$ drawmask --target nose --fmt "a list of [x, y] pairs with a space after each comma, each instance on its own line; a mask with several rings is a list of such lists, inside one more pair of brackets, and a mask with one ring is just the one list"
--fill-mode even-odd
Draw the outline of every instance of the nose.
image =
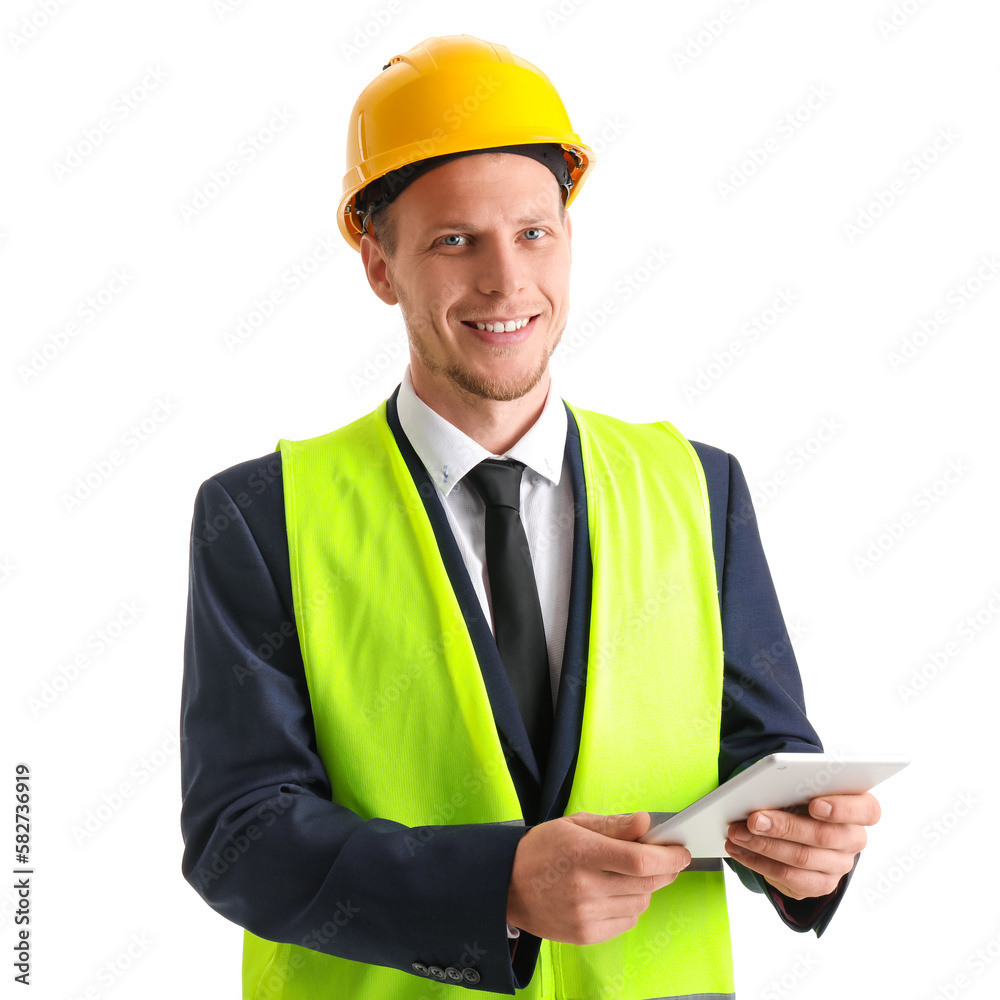
[[477, 261], [477, 275], [478, 291], [488, 295], [499, 295], [506, 298], [514, 298], [526, 285], [528, 278], [527, 269], [528, 265], [515, 244], [503, 239], [486, 241]]

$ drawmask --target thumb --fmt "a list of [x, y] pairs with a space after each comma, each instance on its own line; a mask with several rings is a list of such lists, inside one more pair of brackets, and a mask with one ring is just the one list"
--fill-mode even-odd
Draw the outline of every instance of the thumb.
[[644, 810], [631, 814], [605, 814], [576, 813], [566, 818], [578, 825], [593, 832], [618, 840], [634, 841], [646, 833], [650, 824], [650, 814]]

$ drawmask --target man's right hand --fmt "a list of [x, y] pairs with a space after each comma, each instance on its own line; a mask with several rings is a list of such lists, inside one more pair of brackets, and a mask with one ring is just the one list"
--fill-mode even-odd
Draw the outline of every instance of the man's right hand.
[[673, 882], [679, 872], [691, 862], [691, 855], [685, 847], [641, 844], [634, 842], [647, 832], [650, 824], [649, 812], [639, 812], [630, 816], [578, 813], [541, 824], [528, 831], [521, 840], [515, 854], [509, 888], [507, 922], [534, 935], [554, 941], [587, 944], [608, 940], [635, 926], [641, 913], [649, 907], [651, 893]]

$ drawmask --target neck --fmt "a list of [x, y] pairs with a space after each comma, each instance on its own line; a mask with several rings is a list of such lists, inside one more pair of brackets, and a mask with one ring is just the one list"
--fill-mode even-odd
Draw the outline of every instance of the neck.
[[494, 455], [502, 455], [519, 440], [536, 421], [544, 408], [550, 383], [549, 372], [547, 368], [538, 383], [522, 397], [509, 401], [486, 399], [451, 385], [443, 387], [411, 364], [410, 373], [416, 395], [430, 408]]

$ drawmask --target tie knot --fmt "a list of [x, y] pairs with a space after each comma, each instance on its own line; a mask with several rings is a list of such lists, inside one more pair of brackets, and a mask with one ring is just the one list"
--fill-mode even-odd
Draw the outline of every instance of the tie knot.
[[505, 506], [519, 512], [521, 474], [525, 464], [512, 460], [485, 459], [469, 471], [465, 478], [471, 481], [488, 507]]

